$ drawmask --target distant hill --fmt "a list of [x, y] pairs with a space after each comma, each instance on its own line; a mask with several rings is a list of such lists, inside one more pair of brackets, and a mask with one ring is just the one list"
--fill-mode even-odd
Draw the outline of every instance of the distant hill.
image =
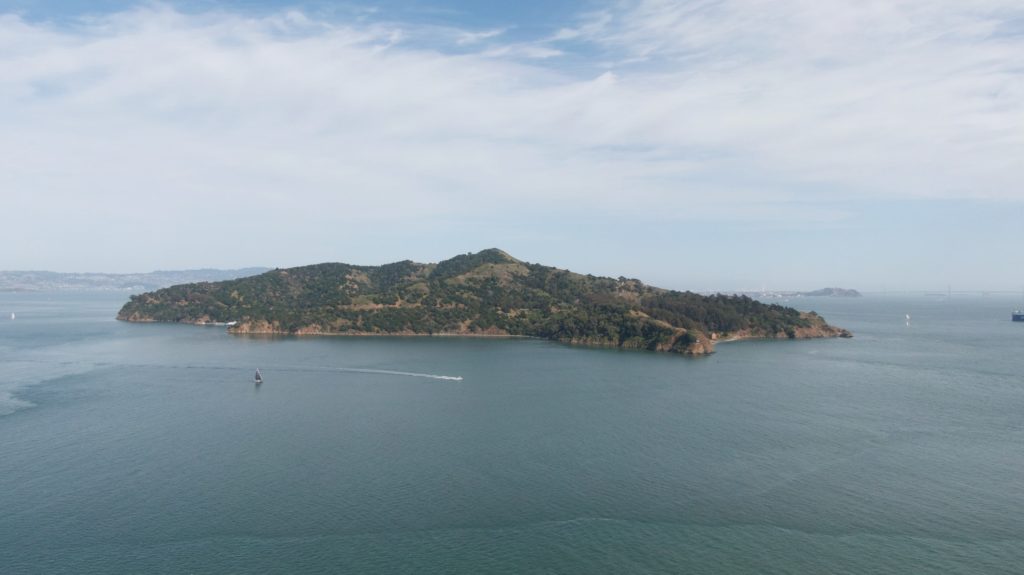
[[861, 297], [861, 294], [857, 290], [832, 287], [806, 292], [799, 292], [799, 295], [811, 297]]
[[65, 290], [88, 291], [142, 291], [153, 290], [178, 284], [208, 281], [221, 281], [257, 275], [266, 272], [269, 268], [252, 267], [232, 270], [205, 269], [170, 271], [156, 271], [147, 273], [125, 274], [91, 273], [65, 273], [45, 271], [0, 271], [0, 291], [40, 291]]
[[693, 355], [711, 353], [715, 341], [738, 338], [792, 338], [850, 336], [845, 330], [829, 326], [820, 316], [781, 306], [761, 303], [745, 296], [701, 295], [646, 286], [637, 279], [596, 277], [517, 260], [499, 249], [490, 249], [427, 265], [406, 260], [377, 267], [330, 263], [269, 271], [257, 276], [221, 282], [179, 285], [131, 297], [118, 314], [118, 320], [230, 324], [233, 333], [364, 335], [486, 335], [531, 336], [578, 344], [668, 351]]
[[783, 291], [743, 292], [740, 294], [758, 298], [782, 298], [805, 297], [861, 297], [861, 293], [854, 289], [850, 289], [831, 287], [810, 291]]

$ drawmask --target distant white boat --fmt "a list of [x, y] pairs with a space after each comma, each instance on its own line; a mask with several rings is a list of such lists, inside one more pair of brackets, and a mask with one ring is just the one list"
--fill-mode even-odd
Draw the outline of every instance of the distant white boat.
[[263, 381], [263, 379], [259, 369], [257, 368], [255, 373], [254, 380], [255, 384], [260, 385]]
[[14, 312], [12, 312], [10, 318], [12, 320], [16, 319], [16, 316]]

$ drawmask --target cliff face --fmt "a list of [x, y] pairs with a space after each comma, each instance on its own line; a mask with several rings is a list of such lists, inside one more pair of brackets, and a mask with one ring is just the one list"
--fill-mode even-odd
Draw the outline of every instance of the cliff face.
[[776, 305], [767, 305], [743, 296], [704, 295], [653, 288], [633, 279], [586, 276], [554, 268], [522, 262], [497, 249], [463, 255], [433, 265], [405, 261], [378, 267], [326, 264], [270, 271], [258, 276], [225, 282], [185, 284], [132, 297], [117, 316], [124, 321], [159, 321], [193, 323], [231, 323], [230, 332], [241, 334], [339, 335], [444, 335], [537, 337], [584, 345], [645, 349], [692, 355], [711, 354], [716, 340], [753, 337], [772, 338], [846, 337], [849, 332], [830, 326], [819, 316]]
[[[830, 338], [834, 337], [847, 338], [852, 338], [852, 333], [845, 329], [827, 324], [824, 319], [812, 312], [803, 315], [808, 318], [810, 324], [806, 326], [799, 326], [795, 328], [792, 337], [797, 339], [820, 338]], [[787, 333], [785, 337], [791, 337]]]

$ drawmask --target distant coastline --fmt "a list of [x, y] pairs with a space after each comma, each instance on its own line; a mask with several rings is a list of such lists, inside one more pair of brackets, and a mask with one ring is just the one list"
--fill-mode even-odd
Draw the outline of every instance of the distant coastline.
[[108, 291], [143, 292], [185, 283], [222, 281], [253, 276], [266, 272], [270, 268], [258, 267], [225, 270], [219, 269], [165, 270], [143, 273], [114, 274], [110, 273], [70, 273], [46, 271], [0, 271], [0, 292], [69, 291]]

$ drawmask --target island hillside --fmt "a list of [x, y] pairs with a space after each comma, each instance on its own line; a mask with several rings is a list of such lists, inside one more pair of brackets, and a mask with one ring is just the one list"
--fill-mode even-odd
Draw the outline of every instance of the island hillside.
[[786, 307], [761, 303], [745, 296], [705, 295], [650, 287], [635, 279], [597, 277], [520, 261], [496, 248], [431, 264], [403, 261], [380, 266], [363, 266], [329, 263], [268, 271], [260, 275], [227, 281], [184, 284], [132, 296], [119, 312], [117, 319], [136, 322], [228, 323], [233, 334], [346, 335], [459, 335], [528, 336], [586, 345], [656, 350], [695, 355], [712, 353], [716, 341], [746, 338], [850, 337], [849, 332], [829, 325], [814, 312], [802, 313]]

